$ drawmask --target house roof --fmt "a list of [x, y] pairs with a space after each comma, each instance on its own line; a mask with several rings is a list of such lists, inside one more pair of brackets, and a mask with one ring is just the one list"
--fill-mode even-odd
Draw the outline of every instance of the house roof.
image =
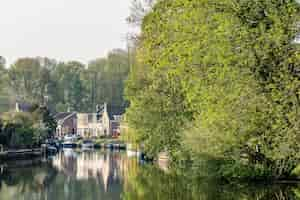
[[34, 107], [33, 105], [25, 102], [16, 102], [18, 106], [19, 111], [26, 112], [31, 112]]
[[54, 118], [59, 124], [63, 124], [66, 119], [68, 119], [73, 116], [76, 116], [76, 113], [68, 112], [60, 112], [62, 113], [57, 113], [54, 117]]
[[57, 113], [54, 117], [55, 120], [59, 120], [63, 119], [72, 114], [71, 112], [59, 112], [61, 113]]

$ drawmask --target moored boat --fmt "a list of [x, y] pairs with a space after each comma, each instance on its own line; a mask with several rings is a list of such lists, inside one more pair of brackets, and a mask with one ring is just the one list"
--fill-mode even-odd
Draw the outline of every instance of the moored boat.
[[76, 141], [76, 137], [75, 137], [71, 135], [68, 135], [64, 137], [63, 147], [66, 148], [75, 148], [77, 146]]
[[105, 144], [104, 147], [108, 149], [113, 149], [113, 144], [111, 143], [107, 143], [109, 144]]
[[139, 151], [131, 150], [127, 150], [126, 153], [127, 151], [127, 156], [130, 157], [139, 157], [141, 153]]
[[94, 148], [94, 144], [93, 141], [89, 140], [83, 140], [82, 145], [81, 143], [82, 148], [87, 148], [85, 149]]

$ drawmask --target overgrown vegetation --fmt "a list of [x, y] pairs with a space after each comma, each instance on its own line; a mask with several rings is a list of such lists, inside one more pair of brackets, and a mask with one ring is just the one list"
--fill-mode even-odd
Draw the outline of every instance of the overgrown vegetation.
[[235, 178], [254, 178], [258, 177], [281, 178], [289, 177], [293, 169], [299, 161], [299, 140], [300, 76], [299, 72], [300, 62], [299, 45], [294, 41], [299, 32], [300, 6], [296, 0], [273, 1], [269, 0], [159, 0], [142, 21], [142, 31], [137, 45], [136, 62], [133, 66], [127, 83], [126, 94], [131, 104], [126, 116], [130, 129], [134, 130], [135, 136], [149, 154], [153, 156], [162, 151], [168, 151], [176, 163], [188, 163], [196, 168], [204, 157], [220, 161], [215, 171], [220, 176]]
[[48, 110], [44, 107], [35, 107], [32, 111], [27, 113], [23, 112], [10, 112], [2, 114], [0, 120], [0, 144], [4, 146], [4, 148], [15, 149], [25, 148], [40, 147], [40, 145], [45, 139], [53, 137], [55, 131], [57, 126], [55, 121]]

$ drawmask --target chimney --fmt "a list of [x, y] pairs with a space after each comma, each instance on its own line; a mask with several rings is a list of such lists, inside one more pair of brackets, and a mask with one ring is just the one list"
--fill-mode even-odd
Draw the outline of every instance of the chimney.
[[105, 101], [104, 105], [104, 109], [103, 112], [107, 112], [107, 103]]

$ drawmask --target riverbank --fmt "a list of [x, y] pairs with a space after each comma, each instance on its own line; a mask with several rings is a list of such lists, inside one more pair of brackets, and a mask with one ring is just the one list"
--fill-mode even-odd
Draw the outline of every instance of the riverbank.
[[3, 161], [21, 159], [28, 159], [37, 157], [41, 157], [43, 154], [42, 150], [41, 148], [37, 148], [35, 149], [27, 149], [13, 150], [9, 150], [1, 152], [0, 153], [0, 162]]
[[[10, 149], [0, 152], [0, 162], [2, 161], [17, 160], [23, 160], [30, 159], [38, 157], [42, 157], [44, 155], [50, 154], [57, 153], [60, 148], [63, 148], [63, 142], [61, 141], [56, 145], [58, 146], [51, 146], [53, 145], [47, 146], [46, 144], [44, 148], [24, 149]], [[99, 139], [90, 140], [93, 142], [95, 150], [96, 149], [102, 149], [100, 148], [108, 149], [125, 150], [127, 149], [127, 145], [122, 141], [118, 139], [110, 138], [97, 138]], [[83, 139], [81, 139], [74, 143], [73, 149], [74, 148], [81, 148], [82, 146]]]

